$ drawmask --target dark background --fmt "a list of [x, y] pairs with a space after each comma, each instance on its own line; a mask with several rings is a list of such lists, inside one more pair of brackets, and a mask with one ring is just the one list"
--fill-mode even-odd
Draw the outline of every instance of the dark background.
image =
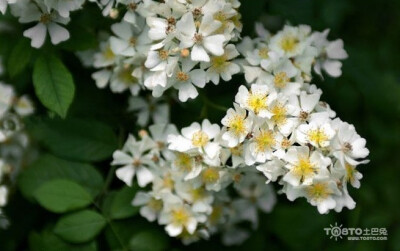
[[[340, 213], [331, 212], [327, 215], [319, 215], [315, 207], [308, 205], [303, 198], [292, 203], [280, 194], [275, 210], [269, 214], [261, 214], [260, 228], [253, 233], [251, 238], [239, 247], [227, 248], [220, 245], [219, 236], [213, 237], [210, 241], [197, 243], [188, 247], [181, 246], [177, 240], [170, 244], [178, 250], [355, 250], [400, 250], [400, 178], [399, 173], [400, 159], [400, 1], [390, 0], [280, 0], [261, 1], [242, 0], [242, 11], [244, 26], [244, 35], [253, 35], [253, 26], [255, 21], [262, 20], [271, 31], [279, 30], [286, 22], [293, 25], [306, 24], [319, 31], [330, 28], [330, 39], [343, 38], [349, 57], [343, 64], [343, 75], [335, 80], [327, 77], [324, 82], [315, 76], [314, 81], [324, 92], [322, 99], [328, 102], [342, 120], [354, 124], [360, 135], [367, 139], [367, 146], [371, 153], [369, 157], [371, 163], [358, 167], [364, 177], [361, 181], [361, 189], [348, 188], [357, 204], [353, 211], [345, 210]], [[68, 117], [89, 117], [106, 122], [117, 131], [134, 131], [132, 116], [125, 113], [126, 99], [111, 95], [108, 90], [100, 91], [95, 88], [90, 76], [91, 71], [83, 71], [71, 49], [75, 46], [72, 42], [68, 42], [53, 52], [62, 55], [63, 61], [73, 73], [77, 87], [77, 95]], [[28, 237], [31, 231], [41, 231], [58, 218], [26, 200], [16, 191], [6, 211], [13, 223], [9, 231], [0, 233], [0, 250], [29, 250]], [[231, 106], [236, 92], [243, 80], [237, 77], [233, 83], [223, 83], [218, 86], [209, 85], [203, 90], [200, 98], [183, 106], [172, 101], [172, 122], [181, 127], [201, 118], [207, 117], [216, 122], [220, 121], [224, 113], [205, 103], [205, 96], [212, 102], [225, 107]], [[323, 228], [336, 224], [344, 227], [367, 228], [388, 228], [388, 241], [353, 241], [328, 239]], [[75, 26], [80, 21], [92, 30], [107, 27], [110, 21], [100, 21], [99, 11], [92, 7], [91, 14], [83, 15], [79, 12], [73, 16], [71, 26]], [[6, 56], [13, 42], [19, 41], [24, 26], [20, 26], [12, 35], [0, 38], [0, 52]], [[29, 73], [11, 80], [21, 92], [33, 92]], [[109, 165], [108, 161], [100, 164], [105, 177]], [[132, 226], [143, 224], [142, 220], [135, 218], [129, 221]], [[99, 248], [106, 250], [107, 245], [100, 237]], [[115, 181], [112, 188], [121, 187], [121, 182]], [[85, 40], [87, 47], [96, 42]], [[78, 34], [72, 34], [72, 38], [78, 38]], [[44, 47], [51, 51], [54, 47]]]

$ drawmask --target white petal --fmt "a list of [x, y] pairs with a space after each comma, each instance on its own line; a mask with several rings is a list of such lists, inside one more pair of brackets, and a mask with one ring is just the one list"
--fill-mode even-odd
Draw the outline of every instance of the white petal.
[[154, 177], [152, 173], [146, 168], [142, 167], [139, 167], [137, 171], [137, 180], [140, 187], [144, 187], [148, 184], [153, 181]]
[[41, 23], [38, 23], [37, 25], [25, 31], [24, 31], [23, 35], [31, 39], [31, 46], [35, 48], [40, 48], [44, 43], [46, 36], [46, 32], [47, 30], [45, 25]]
[[134, 170], [133, 166], [130, 165], [128, 166], [127, 166], [120, 168], [116, 170], [116, 176], [121, 180], [127, 184], [129, 186], [133, 185], [132, 184], [132, 180], [135, 174], [135, 168]]
[[182, 225], [181, 225], [170, 224], [166, 226], [165, 229], [167, 232], [171, 237], [175, 237], [182, 233], [183, 227]]
[[209, 56], [205, 50], [202, 46], [196, 44], [196, 45], [193, 46], [191, 54], [191, 58], [193, 61], [197, 61], [208, 62], [210, 61], [210, 57]]
[[55, 45], [67, 40], [70, 38], [70, 35], [67, 29], [55, 23], [50, 23], [48, 26], [51, 42]]
[[224, 51], [223, 44], [225, 41], [225, 36], [223, 35], [215, 35], [211, 36], [204, 38], [203, 44], [206, 49], [213, 54], [217, 56], [220, 56], [224, 54]]

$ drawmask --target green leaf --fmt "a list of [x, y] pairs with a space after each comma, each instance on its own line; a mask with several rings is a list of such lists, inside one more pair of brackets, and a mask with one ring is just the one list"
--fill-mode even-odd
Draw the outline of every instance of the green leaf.
[[160, 251], [167, 250], [167, 249], [169, 245], [169, 240], [167, 236], [162, 232], [157, 230], [147, 230], [134, 235], [131, 239], [129, 245], [131, 250], [140, 251]]
[[63, 120], [59, 119], [37, 119], [39, 120], [28, 120], [27, 127], [36, 138], [47, 148], [53, 153], [58, 156], [67, 158], [72, 160], [93, 162], [94, 161], [101, 161], [106, 159], [111, 156], [113, 152], [117, 147], [117, 138], [111, 127], [99, 122], [90, 120], [74, 119]]
[[83, 243], [91, 240], [98, 235], [105, 226], [106, 225], [106, 221], [103, 216], [94, 211], [90, 210], [84, 210], [79, 212], [64, 216], [58, 221], [55, 227], [54, 232], [63, 239], [69, 242], [74, 243]]
[[37, 96], [44, 106], [64, 118], [66, 117], [68, 110], [73, 100], [75, 92], [75, 87], [71, 73], [57, 57], [51, 54], [45, 56], [43, 55], [38, 58], [35, 63], [33, 73], [33, 82]]
[[91, 204], [92, 200], [91, 196], [83, 187], [76, 183], [68, 180], [56, 179], [45, 183], [36, 190], [33, 196], [38, 200], [39, 204], [48, 210], [55, 213], [64, 213], [69, 211], [78, 209], [83, 208]]
[[132, 201], [136, 193], [137, 189], [137, 188], [128, 187], [124, 187], [124, 188], [116, 193], [112, 201], [110, 209], [110, 217], [113, 219], [121, 219], [128, 218], [137, 214], [140, 208], [132, 206]]
[[82, 186], [94, 197], [100, 192], [103, 187], [104, 182], [103, 178], [97, 170], [91, 165], [68, 161], [49, 155], [43, 155], [23, 172], [19, 178], [18, 184], [21, 191], [24, 196], [29, 199], [33, 199], [33, 195], [38, 188], [43, 184], [48, 181], [56, 179], [67, 179], [76, 182]]
[[13, 78], [24, 70], [27, 66], [31, 58], [32, 54], [32, 49], [30, 45], [30, 43], [28, 39], [20, 39], [18, 43], [14, 46], [12, 50], [9, 58], [7, 63], [7, 70], [10, 76]]
[[68, 251], [72, 250], [77, 251], [94, 251], [98, 250], [96, 242], [94, 241], [88, 243], [77, 245], [71, 244], [64, 241], [59, 237], [52, 232], [46, 230], [41, 233], [32, 232], [29, 236], [29, 250], [34, 251]]

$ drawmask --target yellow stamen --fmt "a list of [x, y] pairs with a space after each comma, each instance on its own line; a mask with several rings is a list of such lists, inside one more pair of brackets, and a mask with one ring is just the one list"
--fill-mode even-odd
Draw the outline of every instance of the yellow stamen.
[[198, 131], [194, 133], [192, 137], [192, 144], [197, 147], [203, 147], [209, 142], [209, 138], [207, 134], [201, 131]]

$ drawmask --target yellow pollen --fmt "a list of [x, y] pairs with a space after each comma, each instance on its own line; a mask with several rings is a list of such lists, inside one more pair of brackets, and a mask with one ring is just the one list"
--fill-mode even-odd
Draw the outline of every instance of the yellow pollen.
[[162, 60], [167, 60], [169, 55], [169, 52], [166, 50], [162, 50], [158, 51], [159, 58]]
[[163, 182], [164, 187], [171, 189], [175, 188], [174, 187], [174, 182], [172, 178], [171, 179], [171, 174], [168, 174], [164, 177]]
[[355, 176], [354, 178], [355, 172], [355, 167], [347, 163], [345, 164], [346, 174], [346, 179], [347, 181], [352, 183], [353, 181], [354, 183]]
[[192, 137], [192, 144], [197, 147], [203, 147], [209, 142], [209, 138], [207, 134], [201, 131], [198, 131], [194, 133]]
[[132, 47], [136, 46], [137, 40], [135, 37], [131, 37], [129, 41], [129, 43]]
[[269, 54], [269, 52], [268, 48], [262, 48], [261, 50], [260, 48], [258, 55], [263, 59], [268, 59], [269, 57], [268, 52]]
[[299, 43], [299, 39], [293, 36], [287, 36], [283, 37], [280, 43], [281, 48], [286, 52], [293, 52], [297, 47]]
[[323, 130], [319, 129], [315, 129], [313, 130], [309, 130], [307, 134], [308, 135], [308, 139], [315, 144], [320, 146], [323, 142], [328, 140], [328, 138], [326, 134], [325, 134]]
[[226, 55], [221, 55], [223, 56], [215, 56], [211, 58], [211, 62], [212, 68], [216, 71], [214, 72], [220, 73], [224, 71], [224, 70], [228, 65], [229, 64], [228, 59]]
[[177, 73], [177, 77], [176, 75], [177, 80], [182, 81], [180, 82], [185, 82], [189, 80], [190, 76], [189, 78], [189, 75], [181, 71], [180, 71]]
[[40, 17], [39, 22], [44, 23], [42, 24], [47, 24], [51, 22], [52, 19], [51, 14], [45, 13], [46, 14], [42, 14]]
[[107, 46], [103, 52], [103, 57], [107, 60], [113, 60], [115, 59], [115, 55], [111, 49], [110, 46]]
[[243, 150], [243, 146], [242, 145], [238, 145], [238, 146], [231, 148], [230, 147], [230, 152], [231, 150], [232, 155], [239, 156], [241, 155]]
[[281, 143], [281, 147], [285, 149], [289, 148], [292, 144], [291, 143], [289, 139], [285, 138], [284, 138]]
[[285, 124], [287, 120], [286, 116], [287, 112], [287, 111], [286, 107], [281, 104], [277, 103], [279, 104], [274, 105], [272, 109], [271, 108], [271, 112], [273, 115], [272, 119], [276, 124], [281, 125]]
[[255, 141], [257, 146], [256, 149], [257, 152], [264, 152], [269, 149], [271, 149], [271, 147], [275, 145], [275, 136], [273, 131], [269, 130], [261, 130], [260, 134], [259, 134], [256, 136], [254, 138]]
[[128, 66], [129, 67], [125, 67], [119, 72], [118, 76], [119, 78], [124, 84], [129, 85], [137, 84], [138, 83], [138, 79], [136, 77], [132, 76], [133, 68]]
[[147, 205], [148, 207], [157, 212], [158, 212], [159, 210], [160, 212], [163, 207], [163, 205], [162, 200], [158, 200], [154, 198], [151, 198]]
[[331, 190], [326, 183], [317, 183], [307, 187], [307, 195], [315, 200], [323, 200], [327, 198], [332, 192]]
[[220, 22], [221, 24], [221, 26], [214, 32], [219, 33], [223, 33], [226, 28], [227, 28], [229, 21], [226, 15], [221, 11], [218, 12], [214, 14], [214, 19]]
[[177, 224], [183, 225], [188, 221], [190, 216], [189, 215], [187, 211], [183, 208], [181, 208], [179, 209], [173, 210], [172, 213], [173, 222]]
[[267, 96], [262, 94], [256, 93], [249, 93], [248, 100], [247, 98], [247, 103], [250, 109], [256, 114], [258, 114], [261, 110], [269, 108], [267, 106]]
[[237, 115], [236, 115], [228, 122], [229, 131], [233, 132], [236, 136], [238, 136], [244, 133], [245, 133], [246, 129], [244, 117]]
[[285, 72], [280, 72], [276, 74], [274, 78], [274, 83], [276, 87], [280, 88], [284, 88], [290, 80], [290, 79]]
[[178, 168], [179, 170], [187, 172], [191, 171], [193, 166], [192, 167], [193, 162], [191, 157], [187, 154], [183, 153], [177, 153], [177, 155], [174, 163]]
[[209, 184], [213, 184], [217, 182], [219, 180], [220, 176], [218, 170], [211, 168], [207, 168], [209, 169], [204, 170], [202, 174], [202, 179], [204, 183]]
[[313, 164], [311, 163], [309, 158], [307, 157], [305, 158], [300, 158], [295, 166], [293, 170], [295, 175], [298, 177], [300, 177], [301, 182], [303, 182], [305, 178], [307, 178], [312, 176], [315, 174], [316, 170]]
[[191, 194], [194, 200], [195, 201], [203, 199], [206, 195], [206, 192], [204, 188], [201, 187], [196, 189], [191, 190]]

